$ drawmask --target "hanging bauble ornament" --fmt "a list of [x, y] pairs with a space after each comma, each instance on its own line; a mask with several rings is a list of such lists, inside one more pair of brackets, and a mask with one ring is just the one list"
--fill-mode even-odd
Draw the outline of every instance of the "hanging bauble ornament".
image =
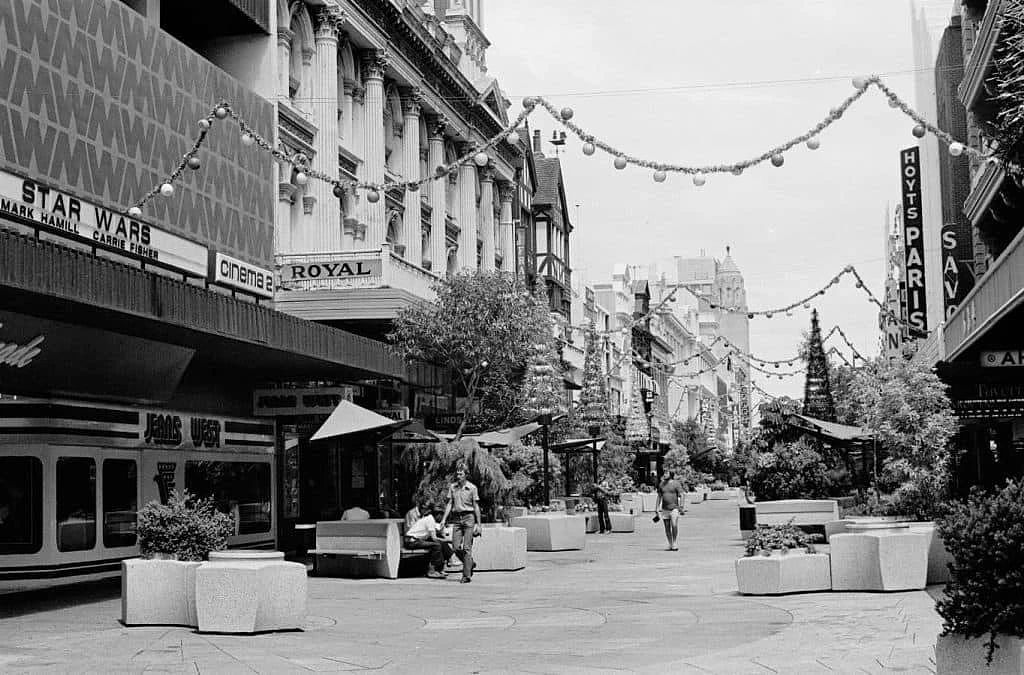
[[614, 167], [619, 170], [624, 169], [627, 165], [627, 161], [623, 156], [619, 156], [614, 159]]
[[775, 365], [774, 363], [774, 366], [777, 370], [780, 366], [780, 364], [776, 363]]
[[810, 150], [817, 150], [820, 146], [820, 139], [814, 137], [807, 140], [806, 145]]
[[214, 114], [217, 119], [223, 120], [223, 119], [227, 118], [229, 113], [227, 108], [223, 106], [219, 106], [215, 109]]
[[210, 120], [206, 118], [203, 118], [198, 121], [198, 124], [201, 130], [208, 130], [211, 128], [211, 124]]
[[857, 76], [852, 79], [852, 84], [854, 88], [858, 90], [862, 90], [866, 89], [867, 85], [867, 78], [861, 76]]
[[418, 182], [412, 182], [408, 184], [407, 183], [406, 189], [410, 192], [414, 192], [418, 191], [420, 186]]
[[835, 118], [839, 118], [841, 117], [843, 112], [842, 109], [838, 108], [832, 108], [829, 113], [831, 117]]
[[582, 147], [583, 154], [589, 156], [594, 154], [596, 150], [596, 146], [590, 142], [585, 142]]
[[900, 107], [900, 103], [898, 99], [894, 98], [889, 98], [889, 105], [890, 107], [895, 109]]
[[765, 315], [765, 317], [769, 319], [772, 318], [773, 314], [772, 312], [766, 312]]
[[142, 211], [140, 207], [136, 206], [133, 206], [128, 209], [128, 213], [129, 217], [134, 218], [141, 217]]
[[776, 153], [771, 156], [771, 162], [773, 166], [777, 167], [781, 167], [784, 163], [785, 160], [783, 155], [780, 153]]
[[301, 171], [300, 171], [295, 174], [294, 182], [298, 185], [303, 186], [307, 184], [309, 179], [307, 174]]
[[792, 311], [786, 311], [786, 313], [785, 313], [787, 317], [792, 317], [793, 315]]
[[248, 133], [243, 133], [241, 137], [241, 141], [242, 145], [247, 147], [251, 146], [255, 144], [255, 138], [252, 134]]
[[536, 100], [532, 97], [524, 97], [522, 101], [523, 108], [528, 110], [534, 108], [536, 104]]
[[201, 167], [201, 162], [198, 157], [192, 156], [188, 158], [186, 163], [187, 167], [192, 170], [197, 170]]
[[703, 173], [698, 173], [693, 176], [692, 181], [695, 186], [700, 187], [704, 186], [706, 183], [706, 178]]
[[653, 181], [660, 183], [665, 181], [667, 177], [667, 172], [660, 170], [654, 172], [653, 177]]
[[366, 198], [369, 203], [377, 203], [380, 199], [380, 194], [375, 190], [369, 190], [366, 195]]
[[342, 185], [336, 184], [333, 188], [332, 192], [335, 197], [339, 199], [344, 198], [346, 190]]
[[964, 152], [965, 148], [963, 144], [959, 142], [954, 142], [949, 145], [948, 150], [949, 154], [955, 157], [960, 155]]
[[474, 161], [478, 166], [482, 167], [486, 166], [490, 161], [490, 157], [484, 152], [479, 152], [473, 157]]
[[507, 134], [505, 141], [511, 145], [515, 146], [519, 144], [520, 140], [519, 134], [514, 131], [512, 131]]
[[163, 183], [159, 189], [161, 195], [165, 197], [169, 197], [173, 195], [175, 190], [174, 186], [170, 183]]
[[732, 175], [736, 176], [740, 176], [743, 172], [743, 167], [739, 166], [735, 166], [731, 171]]
[[865, 286], [864, 285], [862, 282], [858, 281], [856, 284], [856, 288], [861, 289]]
[[751, 312], [752, 313], [748, 313], [747, 317], [749, 318], [747, 319], [753, 319], [755, 315], [755, 314]]
[[809, 302], [805, 302], [804, 304], [803, 302], [803, 308], [808, 309], [810, 308], [810, 304]]
[[560, 113], [560, 117], [565, 121], [570, 120], [574, 115], [573, 109], [569, 107], [566, 107], [561, 109]]

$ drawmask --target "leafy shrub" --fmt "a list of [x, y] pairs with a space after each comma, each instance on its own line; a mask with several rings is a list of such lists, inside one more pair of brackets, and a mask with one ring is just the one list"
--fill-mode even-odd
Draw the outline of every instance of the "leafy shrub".
[[154, 554], [168, 554], [185, 561], [200, 561], [205, 559], [211, 551], [224, 550], [229, 537], [234, 534], [235, 524], [233, 517], [217, 510], [212, 498], [201, 499], [186, 491], [173, 491], [166, 505], [154, 500], [139, 508], [137, 531], [141, 553], [145, 557], [150, 557]]
[[750, 478], [750, 486], [758, 500], [764, 501], [786, 499], [807, 499], [822, 498], [828, 496], [829, 486], [827, 470], [820, 455], [814, 447], [803, 438], [790, 444], [777, 444], [771, 452], [763, 453], [758, 456], [756, 465]]
[[[543, 448], [535, 446], [516, 445], [511, 447], [493, 449], [491, 453], [497, 461], [504, 475], [508, 478], [510, 485], [508, 500], [511, 505], [526, 506], [544, 503]], [[563, 480], [563, 475], [561, 461], [556, 453], [549, 453], [549, 485], [552, 495], [562, 494], [560, 487]]]
[[747, 556], [755, 556], [760, 550], [781, 549], [794, 549], [807, 547], [813, 542], [820, 539], [820, 535], [808, 535], [790, 522], [782, 525], [758, 525], [753, 533], [746, 543], [745, 551]]
[[615, 477], [606, 479], [600, 483], [606, 491], [611, 499], [617, 500], [622, 493], [628, 493], [636, 491], [635, 481], [631, 475], [620, 475]]
[[449, 484], [454, 481], [457, 466], [463, 462], [468, 468], [467, 479], [478, 487], [480, 499], [481, 516], [486, 520], [495, 518], [496, 507], [506, 499], [512, 486], [503, 472], [499, 462], [488, 450], [482, 448], [472, 438], [448, 443], [423, 444], [409, 445], [403, 453], [402, 459], [410, 468], [425, 467], [414, 497], [416, 503], [428, 502], [441, 505], [446, 503]]
[[975, 487], [966, 503], [951, 503], [949, 515], [938, 521], [937, 528], [954, 562], [950, 567], [951, 578], [945, 590], [945, 598], [938, 601], [937, 610], [944, 620], [943, 635], [960, 634], [970, 638], [988, 637], [988, 662], [996, 649], [996, 634], [1024, 637], [1024, 568], [1021, 564], [1020, 554], [1024, 549], [1024, 483], [1008, 482], [1005, 488], [992, 496]]

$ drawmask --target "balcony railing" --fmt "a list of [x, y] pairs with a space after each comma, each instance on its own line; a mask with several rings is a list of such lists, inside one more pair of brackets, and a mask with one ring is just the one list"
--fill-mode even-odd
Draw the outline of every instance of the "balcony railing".
[[1000, 35], [1003, 18], [1003, 0], [990, 0], [981, 24], [980, 24], [973, 49], [965, 66], [963, 78], [958, 88], [958, 95], [961, 101], [967, 109], [971, 109], [977, 102], [984, 90], [983, 85], [990, 68], [993, 54]]
[[1022, 229], [946, 322], [943, 331], [944, 351], [946, 360], [953, 360], [984, 331], [1024, 301], [1024, 229]]
[[378, 249], [358, 250], [328, 253], [280, 255], [276, 257], [279, 274], [279, 288], [289, 291], [332, 291], [356, 289], [390, 288], [399, 289], [424, 300], [431, 301], [436, 297], [432, 287], [439, 279], [436, 275], [406, 260], [392, 250], [391, 246], [385, 245]]

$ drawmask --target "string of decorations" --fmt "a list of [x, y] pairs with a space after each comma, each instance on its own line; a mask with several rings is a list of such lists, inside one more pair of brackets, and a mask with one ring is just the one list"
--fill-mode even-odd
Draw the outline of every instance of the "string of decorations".
[[888, 99], [891, 107], [898, 109], [916, 122], [911, 131], [914, 137], [921, 138], [930, 132], [947, 144], [949, 153], [954, 157], [965, 153], [980, 160], [1002, 161], [991, 155], [966, 145], [928, 121], [881, 81], [878, 75], [853, 77], [851, 81], [856, 91], [835, 107], [820, 121], [805, 132], [750, 158], [731, 163], [711, 165], [680, 165], [639, 158], [623, 151], [598, 138], [571, 121], [574, 115], [572, 108], [559, 108], [541, 96], [523, 98], [524, 109], [532, 111], [538, 104], [583, 142], [582, 150], [585, 155], [592, 155], [599, 149], [614, 157], [613, 166], [620, 171], [630, 164], [652, 170], [654, 182], [665, 182], [668, 173], [691, 175], [693, 184], [698, 187], [705, 186], [708, 174], [729, 173], [738, 176], [746, 169], [768, 161], [775, 167], [783, 166], [786, 152], [803, 143], [809, 150], [819, 149], [821, 133], [843, 116], [845, 112], [873, 86], [878, 88]]
[[498, 133], [454, 160], [436, 167], [434, 173], [415, 180], [375, 182], [342, 179], [313, 168], [308, 157], [302, 153], [291, 154], [274, 147], [272, 143], [257, 132], [225, 100], [218, 103], [207, 116], [198, 120], [199, 132], [192, 146], [182, 157], [172, 172], [128, 209], [128, 216], [140, 218], [143, 206], [158, 194], [169, 198], [175, 193], [175, 184], [188, 169], [198, 170], [202, 164], [198, 155], [215, 121], [231, 119], [239, 125], [242, 145], [257, 147], [296, 169], [295, 183], [301, 186], [307, 184], [310, 178], [332, 184], [335, 197], [342, 198], [348, 191], [359, 189], [366, 191], [367, 202], [374, 203], [380, 200], [381, 193], [393, 188], [414, 191], [428, 182], [445, 177], [462, 165], [472, 161], [479, 166], [486, 166], [491, 160], [486, 151], [503, 142], [518, 146], [521, 139], [516, 131], [539, 105], [583, 141], [582, 150], [585, 155], [593, 155], [598, 148], [614, 157], [614, 167], [621, 170], [630, 164], [654, 170], [653, 178], [657, 182], [664, 182], [669, 172], [691, 175], [695, 186], [705, 185], [707, 174], [720, 173], [742, 174], [746, 169], [769, 160], [775, 168], [784, 165], [784, 153], [803, 143], [812, 151], [820, 147], [819, 135], [837, 120], [874, 85], [889, 99], [891, 106], [900, 110], [917, 123], [911, 131], [919, 139], [931, 133], [947, 144], [949, 153], [955, 157], [965, 153], [980, 160], [1003, 161], [966, 145], [928, 121], [881, 81], [875, 74], [869, 77], [855, 77], [852, 81], [855, 91], [809, 130], [751, 158], [732, 163], [702, 166], [679, 165], [643, 159], [628, 154], [599, 139], [572, 122], [574, 111], [568, 107], [559, 109], [542, 97], [527, 97], [523, 99], [524, 110]]
[[868, 361], [856, 348], [851, 341], [846, 335], [839, 325], [835, 325], [822, 340], [823, 343], [827, 341], [833, 334], [838, 333], [842, 338], [850, 350], [851, 349], [854, 365], [859, 358], [865, 365]]

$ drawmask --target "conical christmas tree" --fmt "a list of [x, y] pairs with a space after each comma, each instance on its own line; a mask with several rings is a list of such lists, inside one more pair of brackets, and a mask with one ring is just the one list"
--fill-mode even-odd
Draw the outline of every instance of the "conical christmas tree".
[[541, 327], [537, 336], [527, 363], [523, 381], [523, 411], [527, 419], [546, 414], [557, 415], [566, 411], [564, 386], [559, 357], [555, 348], [554, 323], [551, 318], [546, 292], [543, 287], [543, 282], [538, 281], [534, 295], [535, 307], [539, 315], [536, 324]]
[[592, 320], [586, 329], [583, 383], [579, 399], [579, 425], [583, 431], [595, 436], [607, 433], [610, 423], [607, 393], [602, 365], [599, 337], [596, 332]]
[[811, 331], [805, 349], [805, 357], [807, 364], [803, 410], [803, 414], [827, 421], [836, 421], [835, 407], [830, 385], [829, 374], [829, 365], [823, 347], [817, 312], [815, 308], [812, 312], [811, 323]]

